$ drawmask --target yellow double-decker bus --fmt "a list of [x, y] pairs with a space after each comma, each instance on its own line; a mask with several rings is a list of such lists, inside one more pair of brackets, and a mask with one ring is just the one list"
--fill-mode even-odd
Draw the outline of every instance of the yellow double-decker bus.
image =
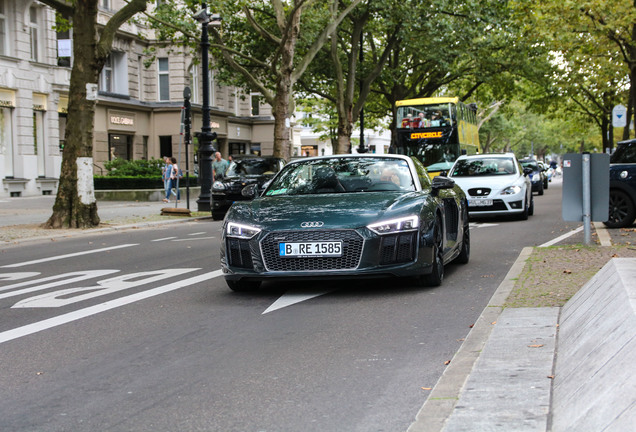
[[456, 97], [438, 97], [436, 98], [423, 98], [397, 101], [397, 142], [392, 144], [391, 152], [417, 157], [426, 167], [429, 175], [434, 176], [449, 170], [456, 159], [462, 154], [472, 154], [480, 152], [479, 138], [476, 115], [477, 108], [475, 104], [466, 105]]

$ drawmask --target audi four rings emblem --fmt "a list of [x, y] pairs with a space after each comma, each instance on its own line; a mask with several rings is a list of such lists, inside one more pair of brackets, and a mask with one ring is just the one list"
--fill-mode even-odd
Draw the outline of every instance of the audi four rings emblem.
[[311, 221], [309, 222], [303, 222], [299, 225], [303, 228], [315, 228], [322, 227], [324, 224], [324, 222], [320, 221]]

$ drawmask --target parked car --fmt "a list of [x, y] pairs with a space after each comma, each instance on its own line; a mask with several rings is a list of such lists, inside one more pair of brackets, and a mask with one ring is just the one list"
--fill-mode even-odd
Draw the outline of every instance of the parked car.
[[227, 170], [223, 178], [214, 182], [212, 186], [211, 197], [211, 212], [214, 220], [221, 220], [225, 215], [232, 204], [237, 201], [241, 201], [250, 199], [241, 193], [244, 188], [249, 185], [257, 185], [259, 190], [263, 190], [266, 183], [273, 178], [275, 174], [279, 172], [285, 163], [285, 159], [269, 156], [238, 155], [234, 157]]
[[256, 290], [264, 280], [297, 278], [301, 279], [379, 277], [414, 277], [420, 284], [434, 286], [443, 283], [444, 265], [454, 260], [464, 264], [469, 261], [470, 239], [466, 195], [447, 177], [429, 178], [425, 168], [417, 159], [402, 155], [384, 155], [362, 154], [305, 158], [288, 163], [259, 196], [256, 185], [247, 187], [254, 197], [251, 201], [236, 202], [230, 209], [224, 221], [221, 248], [221, 264], [228, 287], [236, 291]]
[[547, 176], [543, 168], [536, 160], [532, 159], [523, 159], [519, 161], [523, 168], [530, 168], [532, 171], [528, 175], [531, 181], [532, 188], [532, 192], [537, 192], [539, 196], [544, 194], [544, 189], [548, 189], [548, 181]]
[[609, 220], [603, 223], [610, 228], [618, 228], [631, 226], [636, 218], [636, 139], [625, 141], [617, 143], [617, 148], [610, 158], [610, 167], [609, 171], [610, 179], [609, 208]]
[[449, 175], [462, 189], [467, 195], [469, 206], [469, 213], [473, 215], [493, 216], [498, 215], [515, 215], [524, 220], [534, 213], [534, 203], [529, 175], [531, 168], [523, 168], [513, 153], [502, 153], [500, 154], [487, 154], [463, 155], [458, 158], [452, 168]]

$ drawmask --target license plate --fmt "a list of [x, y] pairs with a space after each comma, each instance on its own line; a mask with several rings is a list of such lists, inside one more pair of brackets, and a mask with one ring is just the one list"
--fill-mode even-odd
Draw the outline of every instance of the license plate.
[[469, 206], [472, 207], [492, 206], [493, 204], [493, 200], [491, 199], [473, 199], [469, 200]]
[[305, 242], [288, 242], [279, 244], [279, 253], [280, 257], [340, 257], [342, 254], [342, 241], [321, 241], [319, 242], [311, 241]]

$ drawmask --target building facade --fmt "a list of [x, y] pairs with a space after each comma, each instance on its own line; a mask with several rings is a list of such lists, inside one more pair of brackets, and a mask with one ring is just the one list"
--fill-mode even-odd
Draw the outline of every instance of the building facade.
[[[55, 32], [55, 11], [35, 0], [0, 0], [0, 180], [0, 197], [55, 194], [59, 179], [68, 103], [68, 92], [72, 62], [72, 29], [66, 32]], [[105, 174], [104, 163], [114, 158], [147, 159], [173, 156], [180, 159], [180, 166], [185, 167], [185, 152], [181, 124], [184, 88], [188, 85], [192, 89], [193, 132], [201, 130], [201, 63], [186, 53], [171, 50], [153, 41], [148, 30], [135, 24], [128, 23], [121, 27], [112, 47], [112, 52], [100, 75], [95, 110], [93, 154], [93, 170], [95, 174]], [[270, 107], [256, 94], [246, 94], [237, 88], [218, 85], [212, 65], [210, 75], [211, 128], [219, 136], [215, 145], [224, 156], [247, 153], [271, 154], [273, 150], [273, 120]], [[98, 21], [101, 26], [124, 4], [124, 0], [100, 0]], [[192, 173], [196, 172], [195, 157], [197, 142], [195, 137], [191, 146], [187, 148]], [[300, 149], [301, 139], [294, 132], [292, 141]], [[146, 54], [151, 46], [155, 51], [152, 58]]]

